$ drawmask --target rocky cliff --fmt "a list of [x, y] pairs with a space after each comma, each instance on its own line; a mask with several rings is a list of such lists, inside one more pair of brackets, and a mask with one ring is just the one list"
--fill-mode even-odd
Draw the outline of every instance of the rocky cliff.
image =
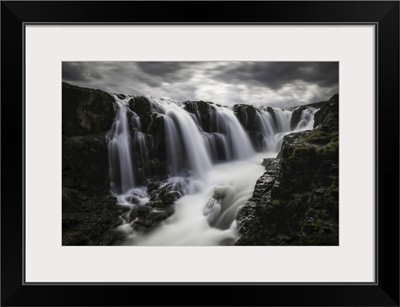
[[62, 88], [62, 228], [62, 245], [71, 245], [110, 244], [118, 238], [118, 234], [113, 231], [114, 227], [120, 223], [119, 215], [123, 214], [123, 209], [115, 206], [116, 199], [109, 194], [109, 179], [108, 154], [106, 136], [114, 120], [114, 98], [103, 91], [83, 88], [63, 83]]
[[261, 178], [257, 181], [253, 195], [238, 212], [237, 219], [239, 230], [241, 237], [237, 240], [236, 245], [338, 245], [338, 151], [339, 147], [338, 134], [338, 95], [334, 95], [329, 101], [313, 106], [321, 108], [315, 115], [314, 130], [288, 134], [284, 138], [282, 147], [277, 159], [266, 159], [264, 163], [266, 171]]

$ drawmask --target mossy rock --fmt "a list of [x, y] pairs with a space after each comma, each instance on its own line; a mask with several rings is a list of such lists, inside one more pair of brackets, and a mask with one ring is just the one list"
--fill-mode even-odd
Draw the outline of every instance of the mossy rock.
[[[338, 152], [339, 148], [338, 121], [338, 97], [334, 96], [329, 102], [321, 103], [316, 128], [311, 131], [292, 133], [285, 136], [283, 140], [282, 147], [277, 160], [280, 164], [272, 188], [268, 187], [271, 192], [264, 194], [258, 187], [256, 195], [262, 195], [249, 209], [242, 214], [249, 212], [249, 217], [241, 216], [242, 226], [239, 230], [242, 235], [235, 244], [240, 245], [338, 245], [339, 240], [338, 231], [338, 202], [339, 198], [338, 181]], [[264, 164], [268, 165], [269, 160]]]

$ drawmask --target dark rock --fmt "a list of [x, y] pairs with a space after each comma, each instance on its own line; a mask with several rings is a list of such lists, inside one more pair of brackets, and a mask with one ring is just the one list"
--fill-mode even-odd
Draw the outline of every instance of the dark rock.
[[114, 105], [115, 99], [107, 93], [100, 90], [89, 89], [71, 85], [63, 82], [62, 85], [62, 133], [66, 136], [74, 136], [97, 133], [108, 131], [110, 129], [114, 119]]
[[216, 127], [212, 117], [212, 113], [213, 108], [212, 103], [203, 101], [187, 101], [183, 104], [185, 104], [185, 110], [195, 115], [200, 124], [202, 128], [205, 132], [211, 132], [216, 131]]
[[151, 106], [151, 102], [144, 96], [136, 96], [129, 100], [129, 105], [130, 109], [138, 115], [141, 116], [148, 113], [151, 113], [152, 109]]
[[153, 208], [149, 206], [145, 205], [147, 206], [134, 206], [130, 211], [128, 215], [128, 222], [132, 222], [133, 221], [137, 218], [140, 218], [147, 217], [152, 210]]
[[114, 107], [115, 99], [110, 95], [100, 90], [94, 90], [63, 83], [62, 88], [62, 193], [62, 245], [110, 245], [120, 238], [120, 234], [113, 230], [122, 222], [120, 216], [127, 210], [116, 205], [116, 199], [109, 194], [109, 179], [108, 150], [106, 140], [106, 134], [110, 130], [115, 116]]
[[[153, 147], [149, 154], [152, 158], [156, 158], [160, 161], [166, 161], [167, 157], [166, 150], [166, 136], [164, 123], [164, 119], [163, 115], [153, 114], [149, 117], [151, 118], [147, 131], [148, 134], [152, 136], [153, 143]], [[164, 166], [163, 171], [159, 173], [164, 175], [166, 166]]]
[[270, 114], [273, 119], [275, 126], [276, 128], [277, 126], [277, 119], [274, 109], [270, 107], [267, 107], [267, 110]]
[[122, 223], [120, 216], [128, 209], [116, 206], [116, 199], [109, 195], [108, 191], [92, 195], [89, 195], [77, 190], [71, 189], [63, 188], [62, 201], [62, 245], [112, 245], [116, 240], [120, 239], [120, 235], [113, 229]]
[[137, 96], [132, 98], [131, 98], [128, 103], [129, 104], [129, 108], [139, 116], [142, 129], [143, 132], [147, 133], [148, 129], [149, 126], [152, 121], [152, 117], [151, 117], [153, 113], [152, 109], [152, 105], [150, 101], [144, 96]]
[[146, 207], [151, 209], [147, 210], [145, 214], [139, 215], [131, 224], [132, 228], [137, 231], [147, 231], [154, 228], [173, 214], [175, 210], [172, 206], [168, 206], [161, 209], [148, 207]]
[[140, 231], [147, 231], [157, 226], [161, 222], [171, 216], [175, 210], [173, 205], [175, 201], [182, 197], [184, 187], [183, 183], [176, 182], [168, 183], [168, 181], [163, 182], [154, 178], [148, 185], [148, 191], [151, 196], [148, 203], [145, 206], [141, 205], [133, 207], [127, 217], [127, 221], [131, 223], [131, 227], [135, 230]]
[[62, 142], [62, 183], [63, 187], [71, 188], [80, 190], [97, 189], [109, 189], [109, 183], [108, 152], [105, 134], [102, 133], [93, 135], [79, 136], [63, 137]]
[[338, 124], [339, 100], [338, 102], [339, 97], [336, 93], [328, 102], [315, 113], [314, 118], [314, 128], [320, 125], [327, 126], [324, 128], [328, 127], [328, 130], [337, 130], [338, 128]]
[[159, 194], [159, 198], [163, 204], [167, 205], [171, 205], [172, 204], [182, 196], [180, 192], [174, 191], [168, 191], [164, 190]]
[[256, 107], [249, 105], [237, 104], [233, 106], [235, 114], [242, 126], [246, 131], [253, 146], [256, 150], [260, 151], [263, 145], [264, 137], [260, 132], [260, 122], [256, 114], [260, 111]]
[[259, 132], [259, 128], [257, 119], [256, 117], [258, 109], [251, 105], [237, 104], [236, 103], [233, 107], [233, 111], [234, 111], [239, 121], [242, 125], [244, 129], [248, 131]]
[[263, 198], [264, 202], [271, 197], [271, 193], [275, 183], [277, 175], [280, 169], [280, 159], [264, 159], [263, 164], [265, 166], [266, 172], [257, 180], [252, 197], [239, 209], [236, 218], [238, 224], [238, 228], [240, 233], [245, 233], [251, 229], [257, 228], [258, 219], [257, 212], [257, 206]]
[[152, 180], [151, 182], [150, 180], [147, 186], [147, 190], [148, 194], [150, 194], [154, 191], [158, 191], [157, 190], [160, 186], [161, 185], [161, 181], [159, 180]]

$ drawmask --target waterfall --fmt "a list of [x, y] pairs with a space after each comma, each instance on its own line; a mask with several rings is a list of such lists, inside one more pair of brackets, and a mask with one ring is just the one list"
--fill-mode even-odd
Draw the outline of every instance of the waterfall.
[[262, 150], [265, 151], [276, 151], [277, 147], [277, 131], [275, 131], [273, 123], [273, 119], [269, 112], [263, 111], [259, 111], [256, 115], [257, 121], [260, 128], [260, 133], [261, 133], [263, 137], [262, 146]]
[[211, 167], [211, 161], [204, 141], [195, 123], [190, 115], [183, 109], [173, 105], [166, 112], [164, 120], [166, 130], [167, 146], [167, 151], [170, 164], [173, 174], [178, 174], [182, 168], [186, 167], [193, 172], [193, 176], [203, 178], [205, 173], [208, 172]]
[[245, 159], [251, 157], [255, 153], [252, 146], [250, 141], [246, 133], [236, 117], [232, 111], [225, 108], [221, 107], [215, 110], [217, 124], [217, 131], [224, 135], [230, 150], [230, 156], [234, 159], [240, 160]]
[[278, 108], [273, 108], [276, 116], [277, 122], [277, 126], [278, 128], [277, 132], [289, 132], [290, 130], [290, 121], [292, 113], [291, 111], [286, 110], [284, 111]]
[[[293, 110], [282, 110], [278, 108], [242, 108], [241, 123], [235, 109], [204, 102], [177, 102], [169, 100], [158, 100], [152, 97], [115, 96], [115, 120], [107, 137], [108, 145], [111, 192], [117, 196], [119, 205], [127, 205], [131, 207], [131, 211], [122, 217], [127, 223], [118, 228], [126, 233], [126, 238], [122, 244], [145, 245], [231, 245], [237, 237], [235, 217], [238, 209], [252, 194], [256, 180], [262, 175], [264, 169], [260, 162], [263, 158], [276, 156], [280, 149], [283, 136], [294, 131], [312, 129], [316, 109], [309, 107], [297, 110], [296, 117], [292, 118]], [[145, 217], [166, 214], [159, 226], [143, 233], [130, 227], [138, 218], [135, 214], [141, 208], [149, 212]], [[180, 196], [172, 201], [175, 213], [171, 216], [167, 213], [171, 204], [164, 206], [158, 197], [162, 195]]]
[[316, 113], [317, 109], [313, 108], [307, 108], [303, 110], [302, 111], [300, 119], [300, 120], [295, 130], [309, 130], [313, 129], [314, 121], [314, 114]]
[[108, 145], [109, 159], [110, 175], [111, 189], [113, 192], [118, 194], [125, 193], [134, 187], [133, 163], [130, 149], [131, 145], [131, 139], [129, 131], [129, 126], [127, 112], [128, 114], [128, 99], [119, 99], [115, 94], [114, 97], [117, 104], [117, 114], [108, 137]]

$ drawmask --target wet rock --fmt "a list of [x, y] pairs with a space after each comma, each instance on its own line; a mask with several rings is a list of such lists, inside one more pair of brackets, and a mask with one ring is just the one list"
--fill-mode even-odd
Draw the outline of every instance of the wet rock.
[[195, 115], [197, 119], [201, 125], [202, 129], [206, 132], [211, 132], [216, 131], [216, 123], [212, 120], [213, 104], [209, 102], [201, 101], [187, 101], [185, 102], [184, 103], [185, 107], [184, 107], [186, 111]]
[[267, 109], [267, 110], [270, 114], [273, 119], [275, 127], [277, 127], [277, 119], [274, 109], [270, 107], [265, 108]]
[[167, 206], [162, 209], [146, 207], [150, 209], [144, 211], [145, 213], [138, 216], [132, 221], [131, 226], [134, 230], [139, 231], [147, 231], [154, 228], [173, 214], [175, 210], [173, 206]]
[[149, 182], [147, 185], [147, 190], [148, 194], [152, 194], [151, 193], [158, 190], [161, 184], [161, 180], [154, 179], [150, 181]]
[[[166, 161], [167, 157], [166, 150], [166, 136], [164, 122], [164, 116], [157, 114], [152, 114], [150, 117], [150, 122], [147, 131], [148, 134], [152, 136], [153, 146], [149, 152], [151, 158], [157, 159], [161, 162]], [[164, 166], [161, 174], [165, 173], [166, 166]]]
[[182, 197], [181, 193], [176, 191], [170, 191], [164, 190], [159, 194], [159, 198], [162, 203], [166, 205], [170, 205], [174, 203], [177, 200]]
[[122, 94], [117, 94], [116, 96], [120, 99], [125, 99], [126, 97], [126, 95]]
[[242, 125], [244, 129], [248, 131], [259, 132], [259, 130], [258, 123], [256, 118], [257, 112], [257, 108], [253, 107], [255, 106], [241, 104], [237, 104], [233, 106], [233, 109], [239, 121]]

